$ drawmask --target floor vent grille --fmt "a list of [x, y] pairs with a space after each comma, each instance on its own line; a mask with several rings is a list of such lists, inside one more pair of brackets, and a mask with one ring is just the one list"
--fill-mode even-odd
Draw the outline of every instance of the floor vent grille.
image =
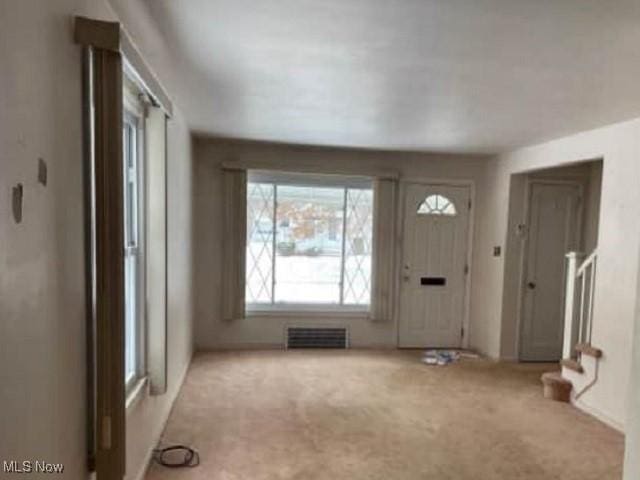
[[346, 349], [348, 346], [348, 337], [346, 328], [320, 328], [298, 327], [289, 327], [287, 330], [286, 346], [288, 349], [301, 348], [316, 348], [339, 349]]

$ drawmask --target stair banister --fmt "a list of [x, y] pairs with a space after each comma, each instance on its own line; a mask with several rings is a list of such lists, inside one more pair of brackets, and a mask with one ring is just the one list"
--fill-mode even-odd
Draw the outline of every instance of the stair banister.
[[574, 347], [578, 340], [578, 319], [576, 313], [577, 288], [576, 284], [579, 267], [585, 257], [584, 253], [578, 252], [570, 252], [566, 254], [567, 263], [565, 296], [564, 327], [563, 358], [574, 358]]
[[590, 287], [589, 293], [590, 293], [588, 310], [589, 314], [588, 336], [589, 344], [591, 344], [591, 340], [593, 327], [593, 314], [595, 293], [595, 289], [596, 269], [597, 265], [596, 261], [597, 257], [596, 252], [595, 250], [591, 262]]

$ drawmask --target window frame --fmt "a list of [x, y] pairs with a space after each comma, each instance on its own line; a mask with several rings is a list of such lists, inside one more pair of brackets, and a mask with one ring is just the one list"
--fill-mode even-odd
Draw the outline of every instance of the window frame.
[[[136, 290], [135, 294], [136, 304], [135, 347], [135, 373], [127, 379], [127, 371], [122, 372], [125, 377], [125, 393], [128, 407], [138, 397], [147, 376], [146, 353], [147, 342], [146, 309], [146, 254], [145, 243], [146, 221], [145, 165], [146, 161], [145, 136], [145, 126], [146, 108], [141, 96], [143, 93], [134, 81], [125, 72], [123, 80], [123, 129], [128, 126], [134, 127], [135, 137], [136, 206], [135, 242], [132, 246], [127, 244], [128, 221], [127, 216], [128, 209], [127, 192], [128, 174], [127, 170], [128, 158], [123, 158], [123, 177], [124, 187], [123, 214], [125, 223], [123, 243], [125, 251], [124, 258], [126, 263], [128, 250], [132, 248], [136, 257]], [[124, 351], [126, 368], [127, 345], [125, 337]], [[125, 290], [125, 310], [126, 308], [127, 295]], [[125, 311], [125, 323], [127, 320]]]
[[[293, 314], [302, 313], [314, 315], [326, 313], [349, 317], [360, 317], [370, 313], [372, 301], [373, 257], [373, 251], [371, 251], [371, 267], [369, 283], [369, 300], [367, 304], [344, 304], [344, 292], [345, 286], [344, 275], [346, 251], [346, 226], [348, 209], [347, 200], [347, 190], [368, 190], [372, 192], [372, 218], [374, 214], [373, 209], [375, 202], [374, 196], [373, 179], [368, 177], [343, 176], [339, 175], [273, 172], [248, 171], [248, 183], [270, 184], [274, 187], [273, 198], [273, 230], [272, 237], [275, 241], [277, 234], [276, 222], [277, 208], [277, 186], [284, 186], [327, 188], [342, 189], [344, 198], [342, 206], [343, 218], [343, 234], [340, 261], [339, 303], [289, 302], [275, 302], [275, 271], [276, 259], [275, 248], [272, 254], [272, 261], [273, 289], [271, 293], [271, 302], [253, 302], [245, 301], [247, 316], [274, 316], [278, 314]], [[374, 229], [372, 224], [371, 235], [373, 248]]]
[[[453, 200], [445, 195], [438, 193], [427, 195], [420, 203], [417, 208], [416, 214], [419, 216], [453, 217], [458, 216], [458, 207]], [[443, 200], [447, 203], [442, 208], [438, 204], [439, 200]], [[433, 207], [428, 202], [433, 199], [437, 206]], [[424, 206], [426, 211], [422, 211]], [[452, 211], [448, 211], [450, 207]]]

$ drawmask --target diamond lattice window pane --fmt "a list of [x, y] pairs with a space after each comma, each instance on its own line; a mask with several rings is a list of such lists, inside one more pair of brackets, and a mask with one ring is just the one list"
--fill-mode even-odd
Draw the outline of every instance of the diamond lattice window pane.
[[247, 186], [247, 241], [246, 264], [246, 303], [268, 303], [272, 302], [273, 277], [274, 193], [274, 185], [270, 184], [249, 182]]
[[346, 233], [344, 259], [344, 270], [343, 303], [354, 305], [366, 305], [370, 303], [371, 289], [371, 269], [373, 202], [373, 190], [357, 189], [348, 189], [347, 193], [346, 212]]

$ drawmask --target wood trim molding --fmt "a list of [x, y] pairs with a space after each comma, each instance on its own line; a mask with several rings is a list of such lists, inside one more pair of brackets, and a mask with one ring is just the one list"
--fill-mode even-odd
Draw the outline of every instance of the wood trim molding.
[[79, 16], [75, 16], [74, 39], [75, 43], [85, 46], [89, 46], [104, 50], [116, 51], [120, 51], [120, 24], [117, 22], [101, 21]]
[[94, 47], [83, 47], [84, 114], [85, 196], [87, 282], [90, 290], [87, 296], [87, 353], [88, 369], [87, 380], [88, 410], [87, 414], [88, 462], [90, 470], [96, 469], [96, 480], [119, 480], [124, 476], [126, 447], [125, 422], [125, 394], [124, 373], [124, 254], [122, 246], [123, 230], [123, 166], [122, 123], [123, 119], [122, 84], [123, 80], [122, 57], [119, 51]]
[[145, 61], [142, 55], [121, 23], [93, 19], [81, 16], [75, 16], [74, 41], [81, 45], [114, 52], [120, 52], [123, 56], [126, 65], [130, 66], [141, 85], [153, 99], [165, 112], [170, 118], [173, 114], [173, 105], [168, 94]]

